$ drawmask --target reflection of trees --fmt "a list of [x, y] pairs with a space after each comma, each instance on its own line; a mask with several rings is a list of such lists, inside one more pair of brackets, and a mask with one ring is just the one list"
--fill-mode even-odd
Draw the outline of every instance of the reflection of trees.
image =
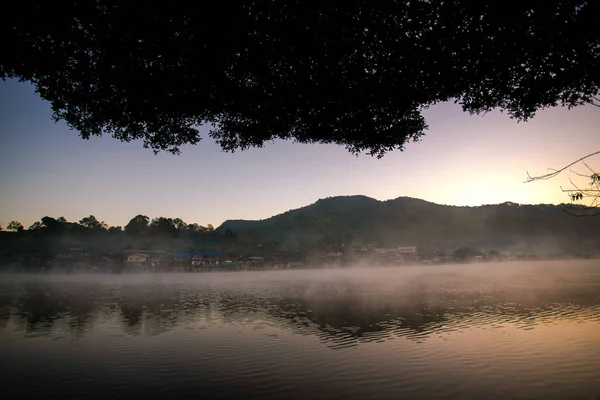
[[124, 293], [118, 293], [115, 299], [116, 305], [120, 310], [121, 322], [121, 327], [124, 332], [131, 335], [139, 334], [142, 330], [144, 311], [144, 301], [143, 294], [136, 290], [136, 288], [130, 288]]
[[83, 334], [92, 321], [97, 307], [96, 296], [100, 287], [81, 285], [59, 286], [38, 283], [30, 284], [15, 289], [16, 293], [15, 311], [17, 318], [17, 323], [24, 332], [33, 332], [37, 334], [48, 334], [55, 328], [58, 321], [64, 322], [68, 331], [78, 336]]
[[91, 325], [93, 321], [93, 317], [96, 311], [97, 303], [95, 300], [95, 296], [91, 293], [83, 296], [78, 294], [67, 300], [68, 314], [67, 322], [69, 329], [69, 331], [77, 336], [82, 336]]
[[130, 335], [157, 335], [179, 326], [201, 321], [234, 324], [251, 324], [269, 322], [289, 327], [298, 333], [315, 335], [327, 342], [343, 341], [353, 343], [393, 336], [422, 338], [448, 328], [509, 321], [518, 324], [532, 324], [553, 316], [557, 308], [563, 308], [561, 317], [567, 316], [574, 305], [581, 308], [598, 307], [600, 296], [596, 285], [571, 285], [567, 283], [534, 289], [530, 287], [478, 287], [468, 283], [461, 286], [438, 286], [422, 282], [406, 282], [401, 285], [383, 287], [357, 282], [297, 282], [285, 284], [231, 287], [215, 286], [168, 285], [164, 284], [111, 286], [105, 285], [53, 285], [41, 283], [2, 288], [0, 292], [0, 319], [6, 327], [11, 312], [22, 331], [43, 334], [62, 329], [81, 337], [100, 317], [118, 320], [122, 331]]
[[11, 308], [12, 298], [8, 294], [1, 290], [0, 291], [0, 330], [5, 329], [8, 324], [10, 320]]
[[39, 334], [46, 334], [51, 331], [57, 318], [66, 312], [67, 306], [63, 298], [49, 288], [41, 285], [32, 284], [25, 286], [24, 292], [18, 300], [17, 313], [22, 330], [26, 332], [34, 331]]
[[137, 334], [154, 335], [162, 333], [178, 325], [178, 320], [185, 310], [179, 302], [179, 289], [165, 286], [146, 286], [132, 285], [119, 288], [116, 300], [118, 307], [121, 311], [122, 329], [129, 334]]

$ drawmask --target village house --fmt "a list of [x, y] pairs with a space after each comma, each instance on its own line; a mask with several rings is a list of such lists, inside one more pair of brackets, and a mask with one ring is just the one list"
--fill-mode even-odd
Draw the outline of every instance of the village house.
[[166, 252], [162, 251], [140, 252], [131, 252], [126, 255], [125, 264], [131, 266], [141, 267], [148, 268], [157, 268], [161, 266], [166, 260]]
[[195, 267], [203, 266], [211, 264], [219, 265], [220, 252], [213, 250], [200, 250], [193, 253], [191, 259], [191, 265]]
[[85, 248], [81, 247], [72, 247], [74, 248], [69, 248], [56, 254], [56, 258], [63, 259], [81, 259], [86, 258], [90, 256], [90, 254]]
[[132, 253], [127, 255], [125, 262], [128, 263], [139, 264], [143, 264], [147, 262], [149, 258], [149, 255], [142, 253]]
[[250, 263], [255, 266], [264, 266], [265, 262], [265, 261], [264, 257], [256, 256], [250, 256], [249, 259]]

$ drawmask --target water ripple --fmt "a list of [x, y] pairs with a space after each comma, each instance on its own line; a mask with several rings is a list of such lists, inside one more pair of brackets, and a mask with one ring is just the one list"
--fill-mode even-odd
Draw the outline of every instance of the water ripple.
[[[600, 393], [597, 372], [600, 368], [600, 270], [586, 266], [579, 269], [573, 266], [553, 267], [554, 280], [537, 269], [482, 273], [467, 268], [394, 269], [323, 272], [213, 274], [161, 276], [138, 281], [128, 276], [81, 282], [73, 278], [23, 279], [0, 283], [0, 339], [3, 362], [0, 371], [34, 399], [43, 393], [25, 382], [44, 377], [38, 388], [51, 388], [69, 398], [92, 392], [109, 397], [125, 397], [133, 387], [151, 397], [175, 391], [182, 397], [209, 392], [213, 398], [287, 398], [292, 397], [347, 398], [596, 398]], [[114, 385], [100, 385], [98, 376]]]

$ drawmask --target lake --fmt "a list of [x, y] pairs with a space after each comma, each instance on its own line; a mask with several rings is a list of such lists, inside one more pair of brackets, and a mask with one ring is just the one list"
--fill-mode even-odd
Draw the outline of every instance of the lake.
[[342, 399], [600, 399], [600, 260], [495, 264], [257, 272], [106, 275], [0, 275], [0, 398], [215, 398], [272, 399], [283, 398]]

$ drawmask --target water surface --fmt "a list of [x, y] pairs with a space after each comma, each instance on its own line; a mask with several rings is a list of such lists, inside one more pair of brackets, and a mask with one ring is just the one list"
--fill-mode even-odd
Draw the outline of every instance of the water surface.
[[600, 399], [600, 261], [588, 261], [326, 270], [185, 274], [113, 275], [0, 275], [0, 368], [3, 398], [219, 398], [404, 399], [427, 398], [454, 399]]

